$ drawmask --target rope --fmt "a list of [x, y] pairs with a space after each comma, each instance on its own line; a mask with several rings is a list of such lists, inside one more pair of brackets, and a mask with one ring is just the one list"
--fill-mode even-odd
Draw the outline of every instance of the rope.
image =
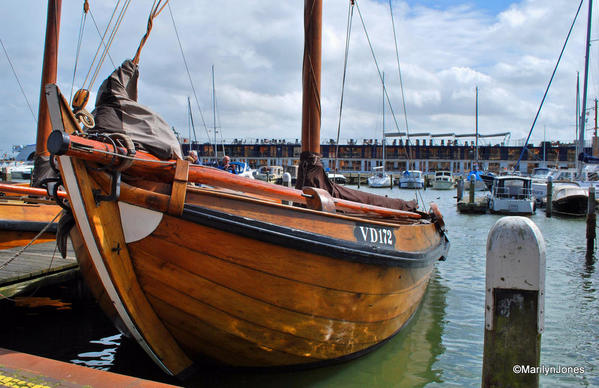
[[335, 166], [335, 173], [337, 173], [337, 166], [340, 136], [340, 128], [342, 115], [342, 111], [344, 98], [344, 89], [345, 85], [347, 68], [349, 51], [349, 45], [351, 34], [351, 30], [353, 18], [354, 2], [353, 0], [349, 3], [348, 11], [348, 15], [346, 35], [346, 40], [344, 60], [344, 64], [342, 82], [341, 94], [339, 112], [337, 133], [335, 154], [335, 158], [334, 162]]
[[[409, 151], [410, 147], [409, 142], [409, 129], [407, 113], [406, 102], [402, 75], [399, 57], [399, 54], [395, 24], [393, 13], [392, 2], [389, 0], [389, 7], [394, 39], [395, 46], [396, 60], [398, 69], [398, 73], [400, 82], [400, 87], [402, 99], [402, 102], [404, 113], [406, 132], [407, 142], [406, 149], [406, 153], [409, 161]], [[425, 207], [425, 202], [423, 198], [420, 190], [417, 190], [421, 202]]]
[[[98, 26], [91, 10], [89, 12], [93, 22], [96, 30], [101, 40], [100, 44], [103, 45], [103, 37]], [[113, 67], [115, 68], [117, 67], [107, 49], [107, 55]]]
[[514, 169], [519, 169], [519, 164], [525, 153], [527, 149], [527, 146], [539, 115], [547, 95], [558, 67], [572, 31], [576, 20], [578, 16], [584, 0], [581, 0], [577, 11], [566, 38], [559, 56], [547, 86], [541, 102], [537, 111], [526, 140], [518, 160], [515, 164]]
[[25, 99], [33, 118], [36, 124], [37, 124], [37, 119], [30, 103], [25, 93], [21, 83], [11, 61], [6, 49], [1, 39], [0, 40], [0, 44], [2, 47], [9, 64], [17, 82], [22, 93]]
[[[90, 65], [90, 67], [86, 76], [83, 83], [83, 87], [86, 87], [85, 86], [94, 66], [94, 64], [101, 49], [104, 42], [104, 40], [112, 22], [120, 3], [120, 0], [118, 0], [116, 5], [110, 18], [103, 35], [102, 35], [100, 44], [99, 44], [93, 59]], [[106, 50], [106, 46], [104, 45], [104, 46]]]
[[74, 85], [79, 58], [81, 45], [86, 22], [87, 18], [87, 13], [89, 10], [89, 3], [85, 0], [84, 3], [80, 22], [76, 52], [76, 56], [74, 66], [70, 96], [68, 101], [72, 101]]
[[141, 50], [145, 44], [148, 38], [153, 26], [153, 19], [157, 17], [168, 3], [168, 0], [161, 6], [162, 0], [157, 0], [159, 1], [154, 0], [153, 6], [148, 19], [147, 28], [146, 32], [142, 38], [136, 53], [132, 61], [135, 65], [139, 64], [139, 60], [141, 52]]
[[88, 87], [87, 86], [87, 90], [91, 90], [92, 86], [96, 79], [103, 64], [109, 49], [119, 29], [125, 14], [130, 4], [131, 0], [126, 0], [126, 2], [123, 6], [112, 31], [107, 44], [106, 45], [98, 62], [98, 64]]
[[16, 259], [19, 256], [37, 240], [41, 235], [45, 233], [54, 222], [60, 215], [63, 212], [61, 211], [34, 237], [31, 241], [17, 252], [10, 258], [6, 261], [4, 263], [0, 264], [0, 269], [4, 268], [6, 266]]
[[[387, 89], [383, 81], [382, 73], [377, 59], [374, 50], [373, 46], [371, 41], [361, 12], [357, 0], [355, 0], [356, 7], [358, 11], [365, 35], [378, 73], [379, 77], [383, 86], [383, 90], [396, 128], [399, 132], [399, 125], [392, 105], [390, 99]], [[406, 158], [408, 162], [408, 166], [412, 165], [411, 164], [409, 133], [409, 129], [406, 125], [406, 135], [407, 139], [405, 145], [404, 143], [404, 148], [406, 152]], [[422, 201], [423, 205], [424, 207], [424, 201]], [[402, 90], [402, 96], [403, 94], [403, 88]], [[407, 124], [407, 118], [406, 121]]]
[[[185, 55], [182, 46], [179, 36], [175, 20], [169, 3], [168, 7], [171, 18], [176, 36], [183, 60], [188, 77], [194, 96], [195, 101], [199, 111], [201, 119], [205, 129], [208, 140], [210, 143], [210, 138], [209, 131], [202, 112], [194, 85], [191, 76]], [[215, 156], [216, 158], [216, 150], [214, 150]]]

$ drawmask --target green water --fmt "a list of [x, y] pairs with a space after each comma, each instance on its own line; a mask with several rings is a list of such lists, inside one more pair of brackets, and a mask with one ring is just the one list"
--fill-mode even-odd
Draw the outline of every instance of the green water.
[[[335, 366], [299, 372], [281, 373], [204, 370], [185, 386], [316, 387], [480, 387], [482, 365], [484, 322], [485, 251], [488, 231], [501, 216], [489, 215], [463, 215], [456, 212], [454, 192], [429, 190], [420, 192], [425, 203], [438, 202], [445, 219], [451, 244], [448, 260], [437, 264], [421, 306], [413, 318], [399, 334], [379, 349], [359, 359]], [[546, 264], [545, 331], [542, 336], [541, 363], [547, 367], [576, 366], [586, 369], [583, 375], [553, 374], [540, 376], [541, 387], [556, 387], [599, 386], [599, 312], [597, 263], [587, 266], [585, 259], [585, 222], [581, 219], [546, 218], [542, 210], [531, 218], [541, 230], [547, 246]], [[23, 351], [140, 377], [172, 383], [177, 381], [165, 378], [137, 345], [119, 336], [99, 311], [90, 312], [87, 307], [82, 315], [76, 306], [71, 312], [37, 312], [31, 325], [44, 322], [44, 339], [52, 333], [61, 333], [62, 350], [35, 350], [43, 340], [32, 337], [36, 330], [22, 330], [33, 341]], [[395, 189], [371, 189], [380, 194], [407, 199], [414, 199], [416, 191]], [[16, 348], [25, 340], [17, 337], [4, 338], [0, 335], [0, 347]], [[28, 309], [27, 317], [14, 318], [21, 325], [32, 316]], [[77, 326], [77, 330], [64, 329], [66, 324]], [[10, 333], [10, 327], [3, 327], [3, 333]]]

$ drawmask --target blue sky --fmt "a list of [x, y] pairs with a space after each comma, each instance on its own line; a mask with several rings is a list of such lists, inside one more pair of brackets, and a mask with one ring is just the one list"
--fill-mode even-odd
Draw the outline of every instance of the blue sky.
[[[479, 86], [479, 129], [486, 133], [511, 131], [513, 141], [526, 137], [578, 4], [570, 0], [473, 1], [425, 1], [393, 1], [409, 127], [412, 132], [471, 133], [474, 127], [475, 87]], [[171, 6], [198, 98], [196, 103], [179, 50], [168, 9], [154, 23], [154, 29], [142, 53], [140, 70], [139, 101], [157, 112], [181, 133], [188, 135], [187, 96], [191, 96], [199, 141], [207, 141], [206, 129], [213, 127], [211, 65], [215, 66], [218, 122], [223, 138], [299, 138], [301, 118], [301, 64], [303, 44], [303, 6], [298, 2], [263, 0], [259, 2], [191, 0], [171, 0]], [[380, 138], [382, 134], [380, 83], [357, 13], [353, 25], [341, 127], [341, 142], [354, 138]], [[0, 35], [37, 116], [46, 8], [45, 0], [29, 0], [18, 2], [6, 2], [0, 15]], [[543, 140], [543, 126], [551, 139], [566, 141], [574, 139], [576, 72], [582, 72], [587, 8], [585, 2], [532, 138], [535, 143]], [[322, 101], [322, 139], [335, 138], [337, 132], [348, 4], [344, 1], [324, 1]], [[359, 5], [388, 87], [399, 130], [404, 130], [404, 120], [388, 1], [359, 0]], [[35, 124], [4, 55], [0, 53], [0, 153], [10, 149], [11, 145], [32, 143], [35, 138]], [[70, 94], [81, 11], [80, 2], [64, 1], [59, 56], [58, 85], [66, 94]], [[133, 1], [109, 53], [117, 64], [132, 56], [145, 30], [150, 1]], [[88, 19], [74, 87], [81, 86], [99, 40]], [[100, 28], [105, 27], [116, 1], [89, 2]], [[599, 61], [593, 60], [591, 68], [589, 100], [599, 96]], [[92, 98], [100, 83], [113, 69], [108, 61], [100, 71], [99, 79], [92, 89]], [[387, 132], [396, 129], [391, 117], [386, 118]], [[207, 128], [202, 126], [197, 105], [201, 108]]]

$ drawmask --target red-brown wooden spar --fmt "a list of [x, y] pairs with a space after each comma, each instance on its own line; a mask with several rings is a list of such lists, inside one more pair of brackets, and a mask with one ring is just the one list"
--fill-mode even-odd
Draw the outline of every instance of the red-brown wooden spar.
[[[234, 175], [222, 170], [210, 167], [191, 165], [189, 169], [188, 181], [248, 193], [260, 195], [274, 199], [306, 204], [306, 194], [299, 190], [283, 186], [275, 185]], [[125, 148], [75, 135], [68, 135], [64, 132], [56, 131], [51, 134], [47, 145], [54, 155], [66, 155], [86, 160], [119, 167], [126, 160], [131, 158]], [[137, 151], [131, 165], [125, 171], [129, 174], [157, 181], [166, 182], [172, 181], [175, 175], [176, 161], [162, 161], [153, 155]], [[337, 198], [331, 198], [338, 210], [363, 213], [373, 213], [383, 217], [400, 217], [418, 219], [422, 216], [417, 213], [359, 203]]]

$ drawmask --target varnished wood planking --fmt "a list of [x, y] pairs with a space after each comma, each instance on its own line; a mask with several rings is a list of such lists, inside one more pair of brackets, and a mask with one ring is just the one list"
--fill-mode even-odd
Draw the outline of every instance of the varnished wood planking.
[[[187, 295], [192, 298], [191, 303], [201, 303], [229, 314], [232, 319], [242, 319], [264, 327], [302, 337], [308, 340], [321, 341], [329, 341], [335, 343], [344, 343], [352, 341], [358, 343], [372, 343], [387, 337], [397, 330], [406, 319], [406, 314], [411, 314], [410, 310], [403, 311], [397, 316], [385, 321], [369, 323], [324, 318], [283, 308], [252, 298], [188, 272], [177, 266], [166, 262], [145, 252], [132, 249], [132, 254], [142, 286], [147, 293], [155, 294], [158, 299], [164, 299], [166, 294], [172, 294], [171, 290], [165, 289], [167, 285], [179, 293]], [[205, 319], [206, 314], [203, 314], [196, 319]]]
[[[129, 245], [132, 252], [163, 252], [162, 259], [172, 263], [192, 273], [251, 297], [274, 305], [297, 311], [329, 318], [351, 320], [363, 322], [372, 322], [393, 318], [409, 305], [418, 302], [426, 286], [430, 271], [420, 273], [423, 276], [413, 283], [411, 277], [404, 274], [407, 284], [388, 293], [376, 294], [340, 290], [329, 287], [326, 282], [321, 285], [294, 280], [288, 277], [284, 263], [280, 268], [285, 272], [270, 274], [247, 265], [240, 265], [224, 256], [220, 258], [187, 248], [185, 245], [202, 246], [206, 244], [223, 245], [225, 240], [214, 235], [225, 232], [212, 231], [216, 234], [203, 233], [194, 233], [196, 240], [186, 242], [170, 242], [160, 237], [160, 226], [153, 235]], [[252, 250], [255, 263], [258, 267], [262, 258], [260, 252], [267, 251], [270, 256], [281, 257], [286, 261], [291, 262], [304, 253], [277, 246], [270, 246]], [[378, 271], [354, 273], [354, 282], [358, 277], [358, 282], [369, 282], [378, 281]], [[266, 244], [250, 240], [251, 244]], [[208, 235], [206, 240], [202, 240], [202, 235]], [[167, 230], [177, 233], [171, 227]], [[284, 250], [283, 254], [276, 251]], [[231, 245], [229, 249], [236, 250]]]
[[102, 201], [97, 206], [93, 197], [92, 190], [99, 187], [93, 180], [88, 177], [86, 168], [83, 162], [78, 160], [72, 160], [74, 171], [77, 177], [82, 199], [85, 206], [85, 215], [89, 222], [98, 248], [120, 298], [132, 319], [157, 355], [174, 374], [178, 374], [190, 366], [191, 362], [181, 350], [168, 331], [155, 314], [138, 284], [136, 276], [133, 270], [121, 227], [118, 206], [115, 202]]
[[[236, 198], [230, 195], [220, 195], [212, 191], [202, 191], [189, 189], [187, 199], [188, 203], [197, 205], [212, 209], [277, 225], [290, 226], [298, 229], [326, 235], [334, 238], [355, 241], [354, 230], [355, 223], [366, 224], [372, 221], [367, 219], [317, 212], [299, 208], [248, 200], [242, 197]], [[409, 251], [423, 251], [439, 243], [439, 238], [435, 225], [426, 223], [405, 225], [398, 225], [391, 222], [385, 222], [377, 220], [376, 225], [384, 225], [394, 230], [395, 238], [395, 249]]]
[[333, 289], [366, 294], [386, 294], [407, 291], [430, 273], [432, 266], [417, 268], [386, 267], [346, 261], [341, 258], [332, 258], [300, 251], [280, 246], [275, 249], [271, 249], [274, 245], [195, 224], [173, 217], [165, 216], [162, 222], [152, 235], [163, 240], [172, 242], [174, 246], [186, 247], [194, 252], [215, 256], [242, 266], [250, 267], [262, 272], [279, 275], [305, 283]]
[[177, 339], [188, 348], [189, 353], [200, 352], [228, 365], [243, 366], [268, 366], [301, 364], [306, 362], [305, 358], [268, 348], [266, 346], [253, 343], [227, 333], [217, 327], [211, 326], [199, 321], [194, 321], [194, 317], [179, 309], [175, 308], [167, 303], [150, 295], [149, 298], [157, 312], [164, 317], [166, 323], [170, 330]]
[[[34, 232], [1, 231], [0, 232], [0, 250], [8, 249], [16, 247], [22, 247], [26, 245], [30, 242], [36, 237], [38, 233]], [[35, 244], [50, 242], [56, 239], [55, 235], [51, 233], [45, 233], [36, 239]]]

